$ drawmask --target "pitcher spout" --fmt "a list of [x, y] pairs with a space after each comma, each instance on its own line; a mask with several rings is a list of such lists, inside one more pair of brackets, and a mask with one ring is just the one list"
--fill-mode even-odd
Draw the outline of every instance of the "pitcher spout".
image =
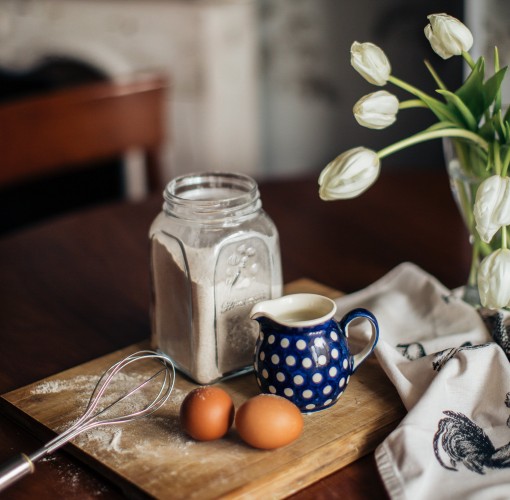
[[294, 294], [260, 302], [254, 305], [250, 314], [250, 318], [259, 321], [271, 321], [279, 325], [292, 328], [297, 327], [308, 328], [329, 320], [333, 317], [336, 311], [336, 305], [333, 300], [320, 295], [305, 293]]
[[266, 300], [255, 304], [252, 308], [250, 314], [250, 319], [255, 320], [259, 322], [264, 319], [270, 319], [274, 320], [269, 310], [270, 308], [270, 304], [273, 300]]

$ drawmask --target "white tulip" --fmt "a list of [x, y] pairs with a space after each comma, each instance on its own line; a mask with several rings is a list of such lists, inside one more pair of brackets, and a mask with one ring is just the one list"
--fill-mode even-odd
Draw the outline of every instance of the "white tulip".
[[510, 178], [494, 175], [484, 180], [480, 185], [477, 190], [473, 213], [476, 225], [476, 229], [481, 238], [485, 243], [489, 243], [497, 231], [503, 226], [510, 225]]
[[478, 287], [481, 303], [485, 307], [492, 309], [504, 308], [510, 305], [510, 249], [498, 249], [483, 259], [479, 266], [478, 275]]
[[396, 96], [386, 91], [382, 90], [367, 95], [363, 97], [354, 105], [353, 110], [355, 118], [360, 125], [373, 129], [382, 129], [391, 125], [396, 121], [396, 117], [399, 107], [399, 102]]
[[387, 83], [391, 73], [391, 67], [389, 61], [381, 48], [369, 42], [364, 43], [354, 42], [351, 47], [351, 64], [355, 70], [359, 73], [369, 82], [374, 85], [383, 86]]
[[460, 55], [464, 52], [469, 51], [473, 44], [473, 37], [470, 31], [462, 22], [455, 18], [446, 14], [443, 13], [439, 14], [433, 14], [428, 16], [430, 23], [424, 29], [425, 35], [429, 41], [434, 51], [443, 59], [447, 59], [455, 55]]
[[321, 173], [319, 179], [319, 195], [324, 200], [348, 199], [356, 197], [370, 187], [378, 177], [380, 168], [380, 160], [375, 151], [362, 147], [357, 147], [343, 153], [327, 165]]

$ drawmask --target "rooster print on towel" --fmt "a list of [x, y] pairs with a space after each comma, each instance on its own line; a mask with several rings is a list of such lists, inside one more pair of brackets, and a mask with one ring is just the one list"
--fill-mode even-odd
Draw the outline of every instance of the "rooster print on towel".
[[[485, 469], [501, 469], [510, 467], [510, 442], [500, 447], [496, 448], [484, 430], [474, 422], [463, 414], [452, 411], [444, 411], [445, 417], [440, 420], [433, 441], [434, 452], [438, 461], [445, 469], [457, 471], [457, 464], [461, 463], [469, 470], [479, 474], [485, 474]], [[506, 393], [505, 405], [510, 409], [510, 393]], [[507, 427], [510, 427], [510, 417], [507, 421]], [[449, 458], [449, 466], [446, 462], [445, 456]]]
[[[489, 333], [493, 339], [503, 350], [510, 362], [510, 314], [481, 308], [477, 312], [479, 313]], [[418, 359], [427, 355], [425, 348], [421, 342], [412, 342], [410, 343], [400, 343], [395, 346], [398, 351], [406, 358], [411, 361]], [[458, 348], [454, 348], [437, 353], [434, 360], [434, 370], [439, 371], [443, 365], [457, 353], [459, 349], [483, 347], [488, 344], [484, 344], [477, 346], [472, 346], [471, 342], [465, 342]]]
[[[422, 344], [418, 342], [408, 343], [409, 344], [400, 343], [396, 345], [397, 350], [409, 361], [413, 361], [421, 358], [427, 356], [427, 352]], [[439, 371], [441, 367], [459, 351], [466, 348], [472, 348], [483, 347], [488, 344], [473, 346], [471, 342], [466, 342], [458, 348], [447, 349], [439, 352], [434, 356], [433, 367], [434, 371]]]

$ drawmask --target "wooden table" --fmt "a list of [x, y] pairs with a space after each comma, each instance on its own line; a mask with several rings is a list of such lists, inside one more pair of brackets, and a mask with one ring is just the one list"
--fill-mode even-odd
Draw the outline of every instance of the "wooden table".
[[[148, 227], [161, 207], [161, 198], [157, 197], [138, 203], [114, 204], [71, 215], [0, 240], [0, 393], [4, 393], [149, 337], [149, 308]], [[348, 293], [365, 287], [403, 261], [413, 261], [448, 286], [455, 287], [464, 283], [468, 273], [470, 256], [467, 235], [450, 194], [447, 176], [442, 170], [408, 170], [385, 170], [374, 186], [358, 199], [325, 203], [318, 198], [316, 177], [265, 182], [260, 185], [263, 204], [279, 228], [285, 282], [307, 277]], [[9, 498], [122, 498], [121, 493], [111, 484], [62, 451], [37, 464], [37, 473], [24, 479], [9, 490]], [[371, 454], [294, 495], [295, 499], [318, 498], [387, 498]], [[0, 415], [0, 463], [19, 451], [32, 452], [42, 444], [17, 425]]]

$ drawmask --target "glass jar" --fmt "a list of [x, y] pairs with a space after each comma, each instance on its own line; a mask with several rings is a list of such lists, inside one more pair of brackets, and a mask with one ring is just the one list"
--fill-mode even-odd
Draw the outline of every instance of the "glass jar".
[[163, 210], [155, 219], [150, 229], [152, 296], [152, 345], [171, 357], [177, 368], [200, 384], [208, 384], [223, 378], [251, 370], [258, 329], [256, 322], [249, 319], [249, 312], [256, 302], [280, 296], [282, 291], [282, 276], [278, 234], [275, 225], [263, 210], [256, 182], [248, 176], [229, 173], [201, 173], [182, 176], [171, 181], [165, 188]]

